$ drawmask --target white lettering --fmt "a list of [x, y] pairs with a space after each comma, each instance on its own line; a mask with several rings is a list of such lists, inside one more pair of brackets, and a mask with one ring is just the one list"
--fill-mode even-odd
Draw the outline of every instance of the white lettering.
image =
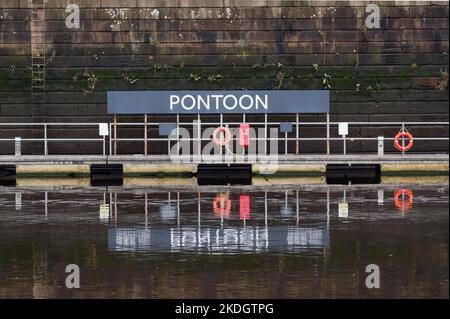
[[219, 98], [223, 97], [223, 95], [211, 95], [211, 97], [216, 99], [216, 110], [219, 110]]
[[[239, 104], [240, 108], [245, 109], [243, 110], [248, 110], [252, 108], [254, 103], [254, 102], [253, 98], [249, 95], [245, 94], [247, 95], [242, 95], [239, 99]], [[250, 103], [246, 106], [245, 107], [243, 101], [245, 98], [247, 98], [248, 99]]]
[[198, 103], [198, 109], [200, 110], [202, 102], [203, 104], [204, 105], [206, 109], [210, 110], [210, 97], [211, 96], [207, 95], [207, 101], [204, 100], [201, 95], [198, 95], [198, 100], [197, 105]]
[[264, 96], [264, 102], [259, 95], [256, 95], [256, 109], [260, 108], [259, 107], [259, 103], [261, 103], [261, 106], [265, 109], [267, 110], [268, 108], [268, 97], [266, 93]]
[[180, 101], [180, 100], [179, 96], [175, 95], [170, 95], [170, 110], [173, 110], [173, 106], [174, 104], [178, 104]]
[[[192, 110], [195, 106], [195, 98], [191, 95], [185, 95], [181, 100], [181, 104], [184, 109], [188, 110]], [[185, 101], [186, 99], [190, 99], [191, 101], [191, 106], [186, 106]]]
[[[223, 104], [226, 109], [231, 110], [235, 109], [237, 106], [238, 102], [236, 97], [232, 95], [226, 95], [223, 100]], [[233, 104], [230, 108], [230, 106], [226, 104], [228, 103], [226, 101], [231, 98], [234, 102]]]

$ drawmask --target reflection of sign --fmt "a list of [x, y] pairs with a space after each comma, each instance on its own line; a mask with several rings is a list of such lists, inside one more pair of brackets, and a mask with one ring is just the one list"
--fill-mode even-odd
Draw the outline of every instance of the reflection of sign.
[[110, 209], [109, 204], [101, 204], [100, 207], [99, 211], [99, 215], [100, 219], [108, 219], [109, 217], [109, 212], [110, 214], [109, 207]]
[[242, 220], [246, 220], [250, 219], [250, 199], [249, 195], [240, 195], [239, 204], [240, 202], [240, 219]]
[[164, 204], [166, 205], [162, 205], [159, 207], [160, 215], [161, 220], [166, 220], [175, 219], [177, 214], [176, 207], [173, 207], [175, 206], [168, 204]]
[[107, 106], [109, 114], [216, 114], [277, 113], [329, 113], [329, 90], [267, 90], [245, 91], [231, 90], [229, 91], [108, 91], [107, 96]]
[[339, 215], [337, 215], [341, 218], [347, 218], [348, 216], [348, 203], [346, 202], [342, 202], [340, 203], [339, 204]]
[[330, 239], [328, 229], [321, 228], [286, 226], [260, 227], [256, 226], [218, 228], [214, 227], [201, 228], [184, 226], [180, 228], [168, 228], [147, 230], [139, 228], [114, 228], [108, 229], [108, 246], [111, 251], [136, 251], [140, 250], [151, 251], [186, 251], [193, 250], [201, 252], [229, 252], [250, 251], [257, 252], [261, 251], [298, 250], [309, 248], [319, 248], [329, 246]]

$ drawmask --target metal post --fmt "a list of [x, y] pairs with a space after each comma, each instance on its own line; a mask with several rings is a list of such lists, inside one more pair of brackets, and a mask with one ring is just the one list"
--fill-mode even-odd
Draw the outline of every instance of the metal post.
[[103, 136], [103, 156], [107, 155], [106, 154], [106, 136]]
[[147, 141], [148, 137], [147, 128], [148, 118], [146, 113], [144, 116], [144, 155], [147, 156], [148, 154], [148, 145]]
[[109, 155], [112, 155], [112, 125], [113, 124], [109, 123]]
[[[243, 117], [243, 123], [247, 122], [246, 121], [246, 115], [244, 112]], [[243, 146], [243, 154], [245, 157], [245, 146]]]
[[346, 135], [343, 135], [343, 154], [346, 155]]
[[198, 142], [197, 149], [198, 147], [197, 152], [200, 159], [201, 153], [201, 120], [200, 115], [199, 113], [197, 117], [198, 121]]
[[[405, 140], [403, 135], [402, 138], [402, 146], [403, 150], [402, 151], [402, 155], [405, 155], [405, 149], [404, 151], [405, 145]], [[402, 123], [402, 132], [405, 132], [405, 125], [406, 124]]]
[[[224, 126], [223, 125], [223, 115], [221, 112], [220, 117], [220, 127]], [[219, 146], [220, 150], [220, 155], [223, 155], [223, 147], [221, 146]], [[222, 158], [221, 159], [222, 161]]]
[[287, 146], [288, 140], [288, 134], [289, 133], [285, 132], [285, 155], [287, 155], [288, 149], [288, 144]]
[[176, 115], [177, 135], [177, 140], [176, 138], [177, 144], [177, 155], [179, 155], [179, 151], [180, 147], [179, 146], [179, 136], [180, 132], [179, 127], [179, 114]]
[[331, 154], [330, 153], [330, 122], [329, 113], [326, 113], [326, 123], [327, 121], [326, 128], [326, 139], [327, 155]]
[[15, 156], [21, 156], [21, 137], [15, 137]]
[[383, 156], [384, 154], [384, 137], [382, 136], [378, 136], [378, 156]]
[[44, 155], [47, 156], [48, 154], [48, 149], [47, 132], [47, 124], [44, 124]]
[[264, 137], [264, 155], [267, 155], [267, 136], [268, 120], [268, 116], [266, 112], [264, 116], [265, 116]]
[[299, 115], [300, 114], [296, 113], [296, 154], [299, 154]]
[[117, 116], [118, 115], [114, 114], [114, 121], [113, 119], [114, 123], [114, 155], [117, 155], [117, 139], [116, 141], [117, 137]]

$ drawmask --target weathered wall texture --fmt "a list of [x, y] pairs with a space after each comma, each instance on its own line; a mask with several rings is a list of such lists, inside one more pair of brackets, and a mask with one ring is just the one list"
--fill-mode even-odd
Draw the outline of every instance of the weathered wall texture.
[[[122, 0], [49, 0], [46, 16], [47, 22], [47, 100], [45, 104], [32, 106], [30, 96], [31, 30], [28, 0], [1, 0], [0, 5], [0, 122], [65, 122], [108, 121], [112, 118], [106, 115], [106, 90], [191, 89], [327, 89], [331, 89], [331, 120], [370, 121], [448, 121], [448, 2], [376, 2], [381, 8], [381, 29], [367, 29], [364, 22], [367, 2], [228, 0]], [[365, 127], [352, 129], [351, 136], [394, 136], [399, 127]], [[65, 25], [67, 3], [78, 3], [81, 9], [81, 29], [68, 30]], [[438, 142], [416, 142], [416, 151], [448, 150], [448, 141]], [[442, 127], [431, 130], [427, 126], [413, 129], [416, 136], [448, 136], [448, 128]], [[10, 131], [0, 128], [0, 138], [7, 135], [38, 136], [38, 131]], [[374, 150], [374, 142], [351, 143], [350, 150]], [[303, 129], [304, 136], [323, 136], [323, 130]], [[324, 115], [303, 115], [301, 121], [324, 120]], [[66, 136], [82, 136], [93, 132], [82, 131], [72, 132], [66, 129]], [[305, 144], [311, 151], [323, 149], [322, 143]], [[141, 152], [143, 147], [130, 145], [129, 152]], [[11, 153], [11, 149], [2, 143], [0, 153]], [[336, 142], [332, 149], [337, 150], [341, 147]], [[93, 147], [88, 151], [99, 151]]]

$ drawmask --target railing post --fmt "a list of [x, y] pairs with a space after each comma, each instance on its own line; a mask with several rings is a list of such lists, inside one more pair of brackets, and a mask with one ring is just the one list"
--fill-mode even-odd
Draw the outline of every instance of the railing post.
[[202, 138], [201, 129], [201, 119], [200, 114], [197, 115], [198, 123], [198, 139], [197, 152], [200, 160], [201, 156]]
[[330, 122], [329, 113], [326, 113], [326, 139], [327, 155], [331, 154], [330, 153]]
[[178, 112], [176, 116], [177, 122], [177, 132], [176, 130], [177, 137], [176, 142], [177, 140], [177, 157], [179, 154], [179, 149], [180, 151], [179, 143], [180, 127], [180, 120]]
[[[246, 123], [246, 115], [244, 112], [243, 117], [243, 123]], [[243, 154], [245, 157], [246, 149], [245, 151], [245, 146], [243, 146]]]
[[106, 136], [103, 136], [103, 156], [106, 156]]
[[[223, 115], [221, 112], [220, 117], [220, 127], [224, 126], [223, 125]], [[220, 146], [220, 154], [222, 157], [223, 153], [223, 148], [224, 147]], [[222, 161], [222, 158], [221, 159]]]
[[21, 156], [21, 137], [15, 137], [15, 156], [17, 157]]
[[145, 114], [144, 117], [144, 155], [147, 156], [148, 154], [148, 148], [147, 137], [148, 139], [147, 132], [147, 125], [148, 121], [147, 114]]
[[[403, 150], [402, 151], [402, 155], [405, 155], [405, 149], [404, 151], [405, 145], [405, 140], [403, 134], [402, 137], [402, 146]], [[402, 131], [404, 134], [405, 130], [405, 125], [406, 124], [402, 123]]]
[[378, 136], [378, 156], [383, 156], [384, 154], [384, 136]]
[[48, 154], [48, 149], [47, 132], [47, 124], [44, 124], [44, 155], [47, 156]]
[[114, 114], [114, 121], [113, 119], [114, 125], [114, 155], [117, 155], [117, 116], [118, 115]]
[[267, 136], [268, 120], [268, 116], [266, 112], [264, 115], [265, 120], [264, 127], [264, 155], [267, 155]]
[[287, 155], [288, 151], [288, 134], [289, 133], [285, 132], [285, 155]]
[[112, 155], [112, 125], [113, 124], [109, 123], [109, 134], [110, 132], [109, 137], [109, 155]]
[[299, 152], [299, 115], [300, 114], [296, 113], [296, 154], [300, 153]]

